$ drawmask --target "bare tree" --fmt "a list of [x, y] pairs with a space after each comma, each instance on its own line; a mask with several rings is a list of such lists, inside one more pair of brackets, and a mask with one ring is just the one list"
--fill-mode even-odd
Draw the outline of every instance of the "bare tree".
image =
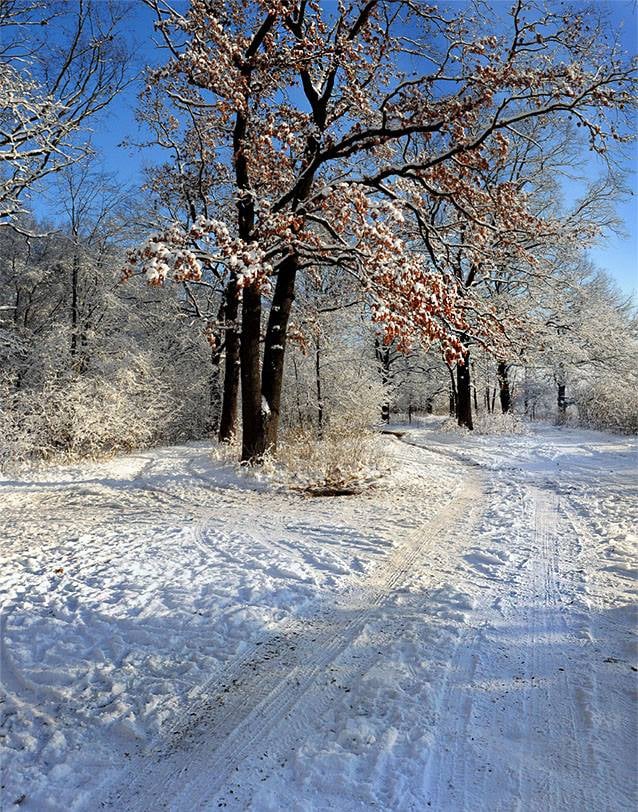
[[23, 197], [40, 180], [76, 162], [91, 150], [87, 137], [81, 138], [82, 128], [88, 119], [104, 109], [126, 84], [128, 57], [117, 35], [127, 6], [120, 4], [80, 0], [72, 5], [15, 1], [0, 3], [0, 40], [4, 43], [0, 52], [0, 226], [10, 224], [17, 226], [16, 217], [24, 211]]

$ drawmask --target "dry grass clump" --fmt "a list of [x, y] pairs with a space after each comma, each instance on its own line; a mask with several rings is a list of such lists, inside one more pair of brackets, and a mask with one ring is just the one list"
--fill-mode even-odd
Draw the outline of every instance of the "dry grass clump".
[[[523, 419], [519, 416], [511, 413], [505, 414], [493, 414], [482, 413], [473, 416], [473, 434], [480, 436], [507, 435], [518, 435], [525, 434], [527, 430]], [[459, 426], [455, 418], [450, 417], [441, 424], [441, 431], [448, 433], [459, 433], [463, 434], [468, 432], [468, 428]]]
[[487, 414], [483, 413], [474, 417], [474, 430], [477, 435], [518, 435], [525, 434], [527, 430], [524, 422], [520, 416], [511, 413], [503, 414]]
[[322, 438], [318, 439], [313, 431], [297, 429], [288, 433], [278, 449], [276, 460], [276, 477], [289, 488], [315, 496], [328, 496], [349, 495], [359, 493], [375, 484], [389, 468], [384, 456], [382, 442], [375, 432], [358, 428], [349, 428], [344, 425], [332, 425]]

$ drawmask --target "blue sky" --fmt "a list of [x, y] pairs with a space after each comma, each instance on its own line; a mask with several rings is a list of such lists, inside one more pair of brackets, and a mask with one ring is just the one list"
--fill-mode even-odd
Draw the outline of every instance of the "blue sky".
[[[152, 149], [141, 150], [134, 145], [145, 140], [134, 117], [141, 81], [132, 83], [115, 101], [99, 121], [93, 121], [92, 142], [101, 164], [106, 171], [114, 174], [121, 184], [136, 186], [143, 181], [144, 167], [164, 158], [161, 151]], [[627, 183], [633, 195], [618, 206], [618, 212], [624, 224], [624, 235], [610, 234], [596, 247], [590, 250], [591, 259], [600, 267], [608, 271], [626, 293], [638, 293], [638, 176], [634, 173], [628, 173]], [[128, 21], [127, 34], [135, 56], [137, 66], [163, 64], [167, 54], [155, 45], [159, 40], [153, 29], [154, 15], [141, 0], [132, 0]], [[598, 0], [596, 5], [608, 13], [615, 31], [619, 32], [623, 45], [628, 52], [634, 55], [638, 52], [638, 13], [636, 0]], [[601, 166], [590, 152], [584, 156], [584, 174], [594, 179], [601, 172]], [[37, 214], [50, 214], [45, 197], [33, 201]], [[632, 156], [627, 166], [638, 169], [638, 147], [635, 143], [631, 148]], [[491, 5], [501, 5], [505, 11], [511, 4], [511, 0], [497, 0]], [[567, 190], [568, 195], [577, 194], [575, 190]], [[465, 4], [467, 0], [458, 0], [459, 4]], [[184, 4], [178, 0], [176, 6]]]

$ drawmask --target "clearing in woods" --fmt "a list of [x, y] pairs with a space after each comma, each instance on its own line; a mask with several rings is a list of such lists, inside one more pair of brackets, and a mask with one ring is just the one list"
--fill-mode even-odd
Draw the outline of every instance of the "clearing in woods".
[[8, 597], [4, 614], [3, 680], [7, 695], [4, 729], [8, 746], [3, 798], [10, 802], [24, 793], [22, 809], [151, 809], [363, 810], [566, 810], [630, 808], [636, 799], [635, 606], [636, 569], [631, 559], [636, 507], [636, 442], [608, 435], [543, 428], [519, 437], [473, 438], [442, 434], [436, 421], [386, 444], [398, 467], [388, 488], [357, 497], [309, 500], [239, 481], [228, 468], [210, 463], [205, 445], [158, 450], [93, 466], [65, 468], [25, 482], [3, 481], [3, 538], [14, 565], [3, 578]]

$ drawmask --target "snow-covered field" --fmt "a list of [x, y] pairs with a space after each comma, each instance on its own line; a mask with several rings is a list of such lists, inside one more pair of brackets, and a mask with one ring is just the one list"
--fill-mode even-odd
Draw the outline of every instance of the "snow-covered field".
[[637, 442], [632, 439], [544, 427], [516, 437], [472, 437], [443, 433], [437, 420], [386, 443], [396, 471], [382, 486], [361, 496], [312, 498], [276, 491], [213, 460], [203, 444], [150, 451], [97, 464], [48, 469], [20, 480], [0, 480], [3, 612], [2, 619], [2, 805], [27, 810], [329, 810], [617, 810], [634, 808], [637, 799], [636, 610]]

